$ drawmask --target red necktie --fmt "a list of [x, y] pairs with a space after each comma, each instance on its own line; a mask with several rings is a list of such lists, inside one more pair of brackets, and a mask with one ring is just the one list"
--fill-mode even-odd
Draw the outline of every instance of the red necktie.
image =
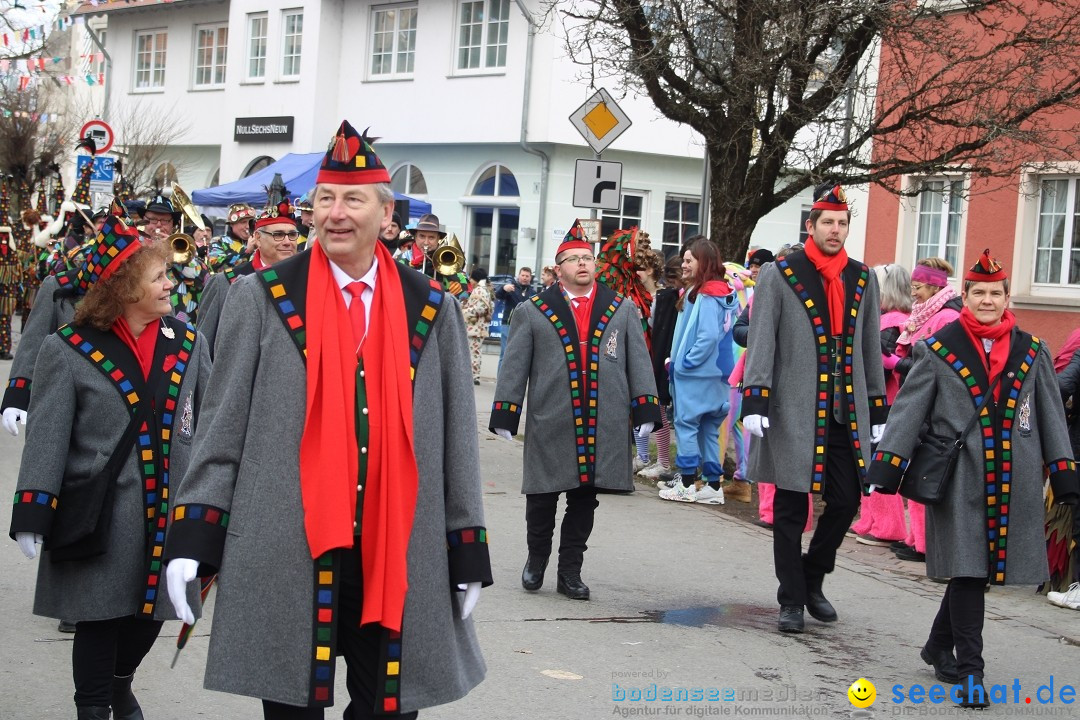
[[353, 334], [354, 343], [358, 352], [366, 331], [366, 325], [365, 306], [361, 296], [367, 285], [364, 281], [355, 281], [346, 285], [345, 289], [352, 296], [348, 308], [348, 314]]
[[583, 344], [588, 343], [589, 324], [590, 320], [588, 310], [588, 297], [576, 297], [572, 299], [574, 314], [579, 336], [579, 342]]

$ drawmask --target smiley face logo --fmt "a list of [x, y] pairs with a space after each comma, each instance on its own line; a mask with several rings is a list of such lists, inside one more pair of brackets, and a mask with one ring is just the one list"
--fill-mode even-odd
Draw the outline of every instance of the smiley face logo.
[[848, 698], [852, 705], [857, 708], [868, 708], [873, 704], [876, 698], [876, 688], [872, 683], [864, 678], [859, 678], [848, 688]]

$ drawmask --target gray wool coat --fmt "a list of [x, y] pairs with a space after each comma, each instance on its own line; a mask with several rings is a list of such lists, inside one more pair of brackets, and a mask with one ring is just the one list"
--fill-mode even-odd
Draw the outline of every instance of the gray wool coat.
[[[998, 402], [991, 401], [984, 413], [985, 423], [977, 423], [965, 437], [965, 445], [943, 503], [926, 506], [926, 572], [933, 577], [989, 577], [992, 584], [1038, 584], [1049, 578], [1045, 537], [1044, 479], [1048, 471], [1057, 499], [1077, 494], [1077, 481], [1063, 408], [1050, 355], [1042, 341], [1014, 328], [1009, 359], [1004, 369]], [[895, 493], [927, 421], [932, 433], [953, 438], [970, 422], [989, 384], [982, 361], [958, 320], [952, 322], [927, 339], [914, 345], [914, 365], [897, 397], [870, 470], [869, 481]], [[975, 380], [970, 387], [961, 372]]]
[[[315, 588], [316, 567], [306, 538], [300, 485], [299, 450], [305, 418], [306, 378], [303, 339], [291, 332], [279, 312], [284, 306], [303, 318], [310, 253], [305, 252], [239, 280], [231, 287], [218, 332], [219, 346], [193, 460], [175, 503], [188, 517], [174, 523], [166, 546], [166, 558], [186, 557], [199, 560], [204, 571], [218, 571], [218, 588], [205, 677], [206, 688], [300, 706], [324, 705], [313, 691], [314, 627], [318, 611]], [[483, 517], [473, 387], [465, 329], [458, 304], [415, 271], [395, 263], [402, 282], [410, 328], [433, 301], [437, 312], [424, 337], [413, 336], [414, 347], [420, 347], [414, 382], [415, 454], [419, 472], [419, 489], [408, 554], [408, 584], [402, 629], [399, 708], [402, 712], [449, 702], [462, 697], [484, 678], [485, 667], [470, 619], [463, 621], [456, 583], [491, 582]], [[457, 538], [466, 530], [483, 531], [482, 554], [463, 561]], [[228, 513], [226, 523], [191, 520], [191, 507]], [[277, 308], [272, 301], [272, 286], [281, 286]]]
[[229, 268], [211, 275], [204, 288], [200, 299], [198, 317], [198, 330], [207, 339], [212, 359], [214, 355], [216, 337], [222, 311], [231, 285], [240, 277], [251, 274], [255, 271], [249, 261], [241, 264], [234, 268]]
[[[661, 419], [650, 357], [636, 306], [604, 285], [597, 283], [590, 321], [590, 359], [584, 372], [580, 372], [580, 347], [573, 314], [558, 284], [518, 305], [512, 317], [509, 337], [498, 377], [489, 428], [517, 433], [523, 401], [528, 391], [522, 490], [524, 494], [563, 492], [586, 484], [606, 489], [623, 490], [633, 489], [630, 427], [653, 421], [658, 427]], [[590, 443], [590, 418], [595, 418], [594, 443]], [[596, 397], [596, 405], [589, 408], [589, 398]]]
[[40, 349], [46, 338], [61, 326], [70, 322], [74, 315], [76, 303], [80, 296], [71, 285], [70, 275], [75, 273], [65, 273], [60, 276], [47, 276], [38, 289], [34, 305], [25, 325], [11, 368], [8, 385], [5, 391], [0, 411], [12, 407], [26, 411], [29, 406], [35, 367]]
[[[827, 417], [831, 407], [831, 346], [827, 300], [820, 275], [804, 252], [797, 252], [762, 268], [755, 290], [743, 382], [742, 417], [754, 414], [768, 417], [770, 424], [763, 437], [750, 444], [749, 473], [754, 481], [774, 483], [784, 490], [821, 493], [825, 481], [825, 433], [833, 421]], [[875, 276], [866, 265], [850, 259], [844, 272], [845, 302], [844, 339], [847, 383], [840, 401], [860, 477], [864, 477], [868, 466], [871, 426], [884, 423], [888, 413], [880, 348], [878, 291]], [[824, 344], [817, 343], [823, 333]]]
[[[211, 371], [206, 342], [184, 323], [167, 316], [174, 340], [158, 337], [150, 390], [146, 389], [136, 359], [113, 333], [66, 326], [44, 339], [35, 370], [36, 375], [10, 531], [42, 533], [47, 543], [54, 528], [51, 502], [64, 503], [64, 478], [91, 477], [105, 467], [130, 418], [129, 393], [138, 394], [140, 403], [153, 395], [155, 411], [148, 449], [134, 444], [117, 480], [107, 552], [88, 560], [53, 562], [47, 549], [40, 557], [33, 611], [38, 615], [77, 622], [131, 616], [176, 619], [166, 592], [160, 559], [170, 504], [162, 489], [175, 491], [191, 458], [194, 432], [199, 420], [199, 409]], [[151, 491], [144, 475], [148, 451], [152, 454], [155, 488]], [[189, 602], [198, 599], [198, 582], [189, 584]], [[111, 373], [123, 373], [123, 380], [115, 380], [100, 366], [111, 362]], [[147, 533], [148, 511], [161, 532]], [[168, 447], [168, 469], [163, 468], [164, 447]], [[152, 506], [147, 505], [147, 493], [152, 492]]]

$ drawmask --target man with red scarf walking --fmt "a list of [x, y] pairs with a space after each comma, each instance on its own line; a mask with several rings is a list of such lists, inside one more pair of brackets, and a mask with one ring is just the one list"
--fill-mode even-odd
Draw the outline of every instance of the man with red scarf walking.
[[[343, 716], [349, 720], [385, 714], [415, 717], [418, 709], [459, 699], [483, 679], [485, 670], [469, 615], [491, 574], [483, 517], [475, 424], [459, 420], [475, 416], [467, 340], [461, 311], [436, 283], [395, 262], [378, 236], [392, 220], [393, 200], [388, 173], [366, 139], [344, 121], [329, 147], [315, 182], [314, 219], [318, 240], [309, 250], [235, 281], [221, 316], [219, 333], [231, 340], [220, 346], [198, 429], [191, 468], [180, 486], [165, 552], [170, 598], [187, 578], [217, 572], [220, 579], [205, 678], [206, 688], [263, 699], [264, 718], [316, 720], [332, 705], [336, 655], [345, 656], [349, 702]], [[184, 602], [177, 613], [189, 622], [193, 615]]]
[[[745, 428], [758, 438], [751, 446], [750, 476], [777, 484], [774, 506], [774, 564], [778, 581], [779, 629], [784, 632], [803, 632], [805, 609], [820, 622], [836, 622], [838, 615], [823, 593], [823, 577], [834, 569], [836, 552], [858, 508], [871, 445], [879, 439], [888, 413], [880, 351], [878, 293], [875, 276], [864, 263], [849, 259], [844, 248], [851, 219], [843, 189], [834, 183], [819, 186], [806, 228], [810, 236], [803, 252], [792, 253], [762, 270], [758, 278], [745, 367], [742, 413]], [[826, 505], [805, 556], [801, 551], [801, 534], [807, 519], [806, 493], [822, 493]]]

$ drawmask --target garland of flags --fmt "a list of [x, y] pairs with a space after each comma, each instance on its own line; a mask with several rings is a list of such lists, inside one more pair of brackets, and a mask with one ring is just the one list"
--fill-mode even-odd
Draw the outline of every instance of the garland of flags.
[[[19, 91], [24, 91], [39, 84], [44, 80], [50, 78], [66, 86], [80, 85], [101, 86], [106, 82], [104, 73], [71, 74], [67, 73], [54, 74], [54, 70], [70, 70], [75, 63], [74, 58], [57, 56], [50, 57], [39, 56], [19, 59], [0, 58], [0, 76], [18, 78], [17, 87]], [[47, 32], [68, 30], [75, 24], [84, 24], [85, 18], [81, 17], [59, 16], [51, 24], [25, 28], [20, 32], [0, 33], [0, 46], [7, 48], [46, 39]], [[105, 57], [103, 51], [79, 55], [77, 63], [87, 62], [91, 64], [104, 62]], [[12, 113], [4, 110], [3, 117], [10, 117]], [[41, 121], [47, 123], [47, 116], [43, 115]]]

